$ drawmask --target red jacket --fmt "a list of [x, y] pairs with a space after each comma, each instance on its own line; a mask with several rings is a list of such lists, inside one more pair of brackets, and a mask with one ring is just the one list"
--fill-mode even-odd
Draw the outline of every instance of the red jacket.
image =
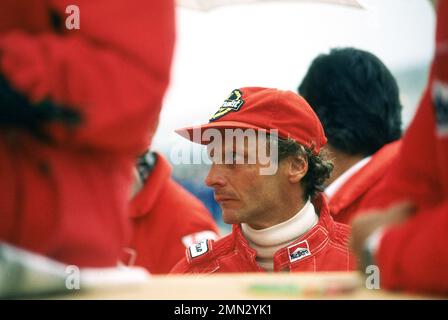
[[[350, 230], [348, 226], [333, 222], [325, 198], [321, 195], [314, 203], [316, 210], [320, 211], [320, 216], [318, 224], [290, 245], [277, 251], [274, 256], [274, 271], [308, 272], [329, 271], [346, 271], [354, 269], [354, 259], [349, 252], [347, 243]], [[217, 241], [208, 240], [191, 247], [186, 251], [186, 256], [173, 268], [172, 273], [218, 273], [241, 272], [265, 272], [256, 262], [256, 251], [250, 247], [242, 233], [240, 225], [234, 225], [232, 233]]]
[[401, 145], [401, 141], [396, 141], [384, 146], [373, 155], [368, 163], [357, 172], [348, 180], [340, 188], [329, 200], [330, 211], [335, 221], [341, 223], [350, 224], [358, 210], [363, 207], [364, 200], [371, 193], [375, 193], [379, 183], [384, 179], [393, 161], [397, 157]]
[[[38, 102], [45, 98], [58, 105], [70, 106], [80, 113], [83, 121], [80, 127], [65, 127], [54, 124], [45, 128], [55, 142], [50, 145], [35, 139], [25, 132], [12, 128], [0, 128], [0, 239], [67, 263], [82, 266], [108, 266], [116, 264], [128, 239], [126, 206], [130, 195], [131, 171], [135, 158], [148, 144], [148, 132], [156, 125], [164, 92], [168, 83], [174, 38], [174, 10], [172, 1], [165, 0], [101, 1], [83, 0], [75, 1], [80, 10], [80, 30], [65, 29], [66, 7], [74, 2], [61, 0], [2, 0], [0, 14], [0, 72], [17, 91]], [[53, 26], [51, 13], [55, 13], [61, 20], [59, 27]]]
[[[371, 196], [371, 206], [384, 206], [400, 200], [411, 199], [417, 206], [417, 212], [405, 223], [387, 230], [381, 240], [375, 259], [381, 270], [381, 286], [385, 288], [434, 293], [448, 293], [448, 126], [448, 11], [448, 1], [439, 1], [436, 53], [431, 72], [429, 85], [412, 123], [403, 139], [402, 149], [391, 173], [384, 182], [383, 192]], [[444, 97], [437, 83], [445, 87]]]
[[154, 274], [168, 273], [177, 262], [183, 257], [186, 247], [205, 239], [217, 239], [218, 229], [211, 215], [201, 202], [171, 178], [171, 169], [167, 161], [161, 156], [157, 154], [157, 162], [143, 188], [132, 201], [130, 213], [133, 227], [133, 234], [130, 247], [131, 257], [136, 259], [135, 264], [144, 267]]

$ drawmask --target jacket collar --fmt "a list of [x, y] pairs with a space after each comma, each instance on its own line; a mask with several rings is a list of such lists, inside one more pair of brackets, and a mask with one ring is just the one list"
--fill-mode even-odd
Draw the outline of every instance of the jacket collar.
[[[321, 251], [333, 236], [335, 228], [335, 223], [331, 216], [327, 202], [323, 194], [319, 194], [312, 202], [315, 207], [316, 211], [319, 215], [319, 220], [317, 224], [307, 232], [291, 244], [277, 251], [274, 256], [274, 271], [289, 270], [294, 269], [304, 261], [315, 255]], [[248, 263], [253, 265], [260, 270], [262, 270], [260, 266], [256, 263], [256, 251], [250, 247], [241, 230], [241, 225], [233, 225], [233, 231], [234, 245], [243, 259], [245, 259]]]
[[274, 256], [274, 270], [276, 271], [296, 269], [305, 261], [319, 253], [327, 244], [333, 236], [335, 229], [335, 223], [331, 216], [327, 202], [323, 194], [319, 194], [313, 201], [317, 212], [319, 212], [319, 220], [317, 224], [306, 233], [288, 246], [278, 250]]
[[374, 185], [383, 177], [392, 162], [396, 157], [401, 146], [401, 140], [386, 145], [374, 154], [368, 163], [346, 181], [331, 198], [330, 201], [331, 214], [336, 215], [338, 214], [348, 207], [367, 192]]
[[250, 246], [247, 240], [244, 236], [242, 232], [240, 224], [234, 224], [232, 227], [232, 231], [233, 237], [232, 237], [234, 241], [233, 245], [238, 252], [241, 258], [246, 261], [247, 264], [251, 266], [255, 270], [260, 271], [264, 271], [258, 264], [256, 261], [256, 251], [252, 248]]

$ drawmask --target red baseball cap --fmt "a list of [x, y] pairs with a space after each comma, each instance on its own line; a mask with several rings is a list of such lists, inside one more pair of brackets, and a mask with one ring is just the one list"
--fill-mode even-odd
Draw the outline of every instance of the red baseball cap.
[[203, 131], [210, 128], [219, 129], [232, 128], [253, 129], [267, 131], [274, 129], [278, 129], [278, 137], [286, 139], [291, 138], [300, 144], [312, 150], [314, 154], [318, 154], [322, 146], [326, 144], [327, 140], [322, 126], [317, 116], [307, 102], [301, 97], [291, 91], [284, 91], [270, 88], [254, 87], [247, 87], [233, 90], [229, 96], [215, 114], [210, 118], [209, 123], [202, 125], [177, 129], [176, 133], [192, 141], [204, 144], [209, 143], [201, 139], [198, 141], [193, 140], [193, 130], [200, 130], [202, 136]]

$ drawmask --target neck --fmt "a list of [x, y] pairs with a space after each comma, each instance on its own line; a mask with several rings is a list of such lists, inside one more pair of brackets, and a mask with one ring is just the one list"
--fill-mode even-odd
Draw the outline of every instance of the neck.
[[243, 234], [248, 241], [249, 245], [258, 253], [256, 259], [260, 266], [267, 270], [273, 270], [273, 257], [277, 251], [287, 246], [302, 236], [318, 223], [318, 218], [313, 205], [309, 200], [305, 205], [288, 220], [268, 228], [260, 230], [251, 228], [249, 225], [243, 223], [241, 226]]
[[[289, 220], [294, 216], [301, 210], [302, 210], [306, 203], [303, 199], [301, 194], [298, 198], [296, 194], [292, 195], [284, 196], [283, 199], [278, 199], [275, 208], [270, 208], [266, 210], [261, 221], [254, 221], [246, 223], [253, 229], [259, 230], [268, 228], [279, 224]], [[268, 214], [265, 213], [268, 211]]]
[[361, 155], [350, 155], [339, 151], [335, 149], [328, 145], [328, 150], [330, 154], [330, 158], [331, 158], [334, 165], [334, 168], [329, 179], [327, 179], [325, 183], [325, 188], [332, 183], [346, 171], [365, 157]]

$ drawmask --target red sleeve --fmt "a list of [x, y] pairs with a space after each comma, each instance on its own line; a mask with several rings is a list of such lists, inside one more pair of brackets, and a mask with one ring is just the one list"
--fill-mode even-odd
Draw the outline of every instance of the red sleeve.
[[448, 239], [447, 235], [448, 227], [448, 200], [438, 206], [421, 212], [404, 224], [394, 228], [385, 233], [376, 256], [376, 261], [380, 267], [381, 277], [381, 287], [389, 289], [399, 289], [418, 292], [439, 293], [448, 293]]
[[51, 128], [52, 137], [65, 144], [115, 151], [142, 151], [149, 141], [149, 132], [156, 126], [164, 92], [168, 83], [174, 38], [174, 1], [165, 0], [101, 1], [82, 0], [76, 1], [80, 11], [80, 30], [65, 30], [66, 8], [72, 2], [68, 1], [53, 0], [48, 2], [49, 9], [54, 10], [62, 19], [63, 28], [57, 33], [47, 29], [39, 33], [29, 33], [22, 31], [13, 31], [3, 34], [0, 39], [0, 67], [5, 75], [15, 88], [36, 102], [46, 98], [57, 104], [72, 107], [79, 111], [83, 119], [82, 126], [76, 129]]
[[384, 193], [388, 198], [392, 192], [415, 201], [418, 207], [416, 214], [403, 224], [386, 231], [381, 241], [376, 257], [381, 273], [381, 283], [384, 288], [433, 293], [448, 293], [448, 193], [448, 83], [448, 28], [447, 24], [448, 8], [448, 1], [439, 1], [436, 54], [432, 69], [428, 90], [420, 106], [417, 114], [408, 132], [404, 138], [400, 161], [396, 165], [397, 169], [389, 179], [389, 184], [385, 185]]

